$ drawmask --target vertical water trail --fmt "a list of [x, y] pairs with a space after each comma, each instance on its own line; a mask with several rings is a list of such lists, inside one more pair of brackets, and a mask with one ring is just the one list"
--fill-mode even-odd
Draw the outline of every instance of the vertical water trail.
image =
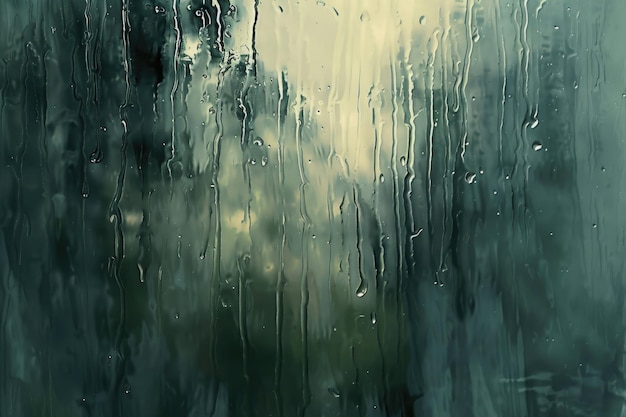
[[[434, 167], [434, 160], [435, 130], [436, 124], [434, 119], [435, 109], [435, 74], [434, 65], [437, 53], [439, 29], [436, 29], [429, 40], [429, 47], [426, 65], [426, 76], [424, 84], [425, 90], [428, 94], [426, 103], [428, 120], [427, 121], [426, 147], [427, 157], [426, 189], [427, 191], [426, 196], [428, 212], [428, 224], [431, 258], [431, 262], [436, 262], [433, 266], [435, 269], [435, 285], [441, 285], [439, 272], [442, 268], [442, 260], [435, 256], [435, 249], [434, 247], [436, 227], [435, 222], [435, 214], [434, 210], [435, 204], [433, 171]], [[407, 175], [415, 177], [415, 173], [409, 167]], [[413, 151], [413, 147], [410, 147], [409, 154], [409, 162]], [[410, 201], [410, 194], [405, 194], [405, 198]], [[412, 257], [413, 251], [413, 246], [411, 246], [410, 253]], [[411, 228], [411, 236], [415, 233], [413, 228]], [[408, 93], [412, 97], [412, 90]], [[412, 108], [412, 100], [409, 100], [410, 104]], [[415, 127], [411, 126], [411, 133]], [[409, 192], [405, 189], [405, 193]]]
[[[211, 0], [211, 3], [215, 8], [217, 12], [216, 18], [217, 32], [217, 43], [219, 52], [222, 56], [226, 56], [227, 54], [225, 50], [225, 45], [224, 41], [225, 29], [223, 26], [222, 12], [221, 7], [219, 0]], [[203, 0], [203, 4], [204, 4], [206, 0]]]
[[[175, 37], [174, 41], [173, 66], [173, 84], [170, 93], [171, 129], [170, 146], [171, 154], [166, 163], [171, 188], [173, 186], [172, 165], [173, 162], [176, 157], [176, 119], [175, 98], [179, 88], [179, 70], [182, 36], [179, 14], [179, 0], [172, 0], [173, 26]], [[173, 189], [170, 189], [170, 197], [173, 198]]]
[[277, 81], [279, 95], [277, 107], [277, 132], [278, 150], [277, 155], [279, 199], [280, 226], [279, 265], [277, 272], [275, 287], [275, 346], [274, 393], [278, 417], [282, 417], [281, 375], [282, 373], [283, 345], [284, 289], [285, 282], [284, 275], [284, 254], [286, 243], [286, 234], [285, 230], [286, 224], [284, 187], [285, 181], [285, 174], [284, 170], [285, 158], [285, 145], [282, 131], [281, 114], [283, 106], [283, 100], [287, 100], [285, 88], [286, 84], [284, 78], [284, 73], [280, 70]]
[[[582, 74], [584, 74], [585, 96], [584, 100], [586, 117], [585, 124], [587, 143], [580, 146], [587, 151], [585, 179], [576, 181], [581, 188], [596, 181], [597, 142], [601, 135], [598, 127], [599, 117], [595, 109], [599, 100], [599, 87], [605, 76], [602, 69], [602, 60], [600, 33], [598, 26], [600, 26], [603, 13], [596, 12], [596, 5], [587, 4], [581, 6], [582, 12], [592, 19], [594, 24], [582, 30], [577, 43], [587, 51], [586, 62], [586, 68], [582, 69]], [[585, 269], [590, 278], [602, 271], [598, 271], [591, 266], [598, 264], [592, 260], [598, 255], [593, 253], [593, 247], [587, 243], [590, 241], [589, 235], [584, 231], [588, 228], [583, 228], [583, 257]], [[589, 213], [593, 212], [596, 191], [593, 190], [587, 204], [583, 204], [579, 196], [581, 215], [583, 209]], [[597, 290], [593, 279], [589, 284], [589, 290], [593, 295]], [[582, 168], [576, 165], [576, 171], [581, 171], [578, 175], [582, 174]], [[598, 10], [602, 11], [602, 2], [598, 2]], [[579, 13], [576, 18], [581, 18]]]
[[[503, 150], [506, 94], [508, 81], [507, 76], [507, 60], [505, 40], [502, 33], [503, 29], [501, 20], [502, 16], [502, 12], [500, 8], [499, 2], [495, 2], [494, 7], [494, 37], [497, 39], [498, 51], [497, 55], [499, 64], [499, 69], [501, 69], [502, 82], [501, 95], [498, 101], [498, 118], [499, 122], [498, 127], [498, 165], [504, 169]], [[508, 174], [502, 172], [503, 189], [506, 186], [505, 179]]]
[[[370, 89], [370, 104], [372, 115], [372, 126], [374, 133], [373, 160], [373, 182], [374, 186], [373, 197], [374, 217], [379, 235], [375, 236], [377, 246], [374, 254], [375, 274], [375, 288], [377, 291], [377, 297], [381, 296], [378, 291], [385, 274], [385, 258], [384, 235], [380, 209], [380, 196], [385, 179], [381, 165], [383, 160], [381, 156], [384, 139], [384, 118], [380, 115], [383, 105], [382, 103], [384, 91], [378, 91], [377, 87], [375, 93], [381, 101], [380, 105], [372, 105], [372, 92], [375, 88], [373, 85]], [[380, 84], [380, 76], [377, 70], [373, 78], [375, 84]], [[385, 298], [383, 295], [382, 299], [384, 302]]]
[[364, 297], [368, 291], [368, 283], [363, 271], [363, 240], [362, 217], [362, 210], [360, 206], [360, 197], [358, 191], [358, 187], [355, 183], [352, 188], [352, 192], [353, 202], [355, 206], [356, 236], [357, 263], [359, 275], [359, 284], [355, 295], [359, 298]]
[[[244, 255], [237, 260], [238, 280], [238, 319], [239, 335], [242, 346], [242, 360], [243, 376], [246, 384], [250, 384], [250, 380], [248, 368], [248, 352], [249, 346], [247, 330], [247, 320], [246, 316], [247, 312], [247, 284], [247, 266], [249, 263], [250, 259], [248, 255]], [[246, 408], [249, 406], [247, 403]]]
[[528, 0], [521, 0], [519, 5], [521, 16], [521, 20], [519, 24], [520, 59], [521, 87], [521, 93], [526, 105], [523, 123], [520, 124], [518, 132], [519, 137], [518, 146], [516, 150], [516, 159], [521, 156], [520, 172], [519, 175], [523, 175], [522, 196], [523, 205], [522, 216], [522, 220], [525, 236], [525, 241], [528, 242], [527, 205], [530, 166], [528, 160], [529, 154], [532, 150], [528, 143], [527, 128], [534, 129], [539, 122], [537, 116], [537, 107], [531, 102], [530, 91], [530, 69], [531, 51], [528, 39], [529, 17]]
[[299, 189], [300, 207], [300, 214], [302, 225], [300, 232], [302, 253], [300, 297], [301, 297], [300, 314], [300, 336], [302, 347], [302, 365], [301, 376], [303, 385], [302, 392], [303, 405], [301, 412], [303, 417], [310, 402], [309, 373], [308, 336], [309, 294], [308, 271], [309, 245], [308, 238], [310, 237], [311, 221], [307, 212], [306, 197], [306, 193], [305, 189], [308, 183], [304, 170], [302, 150], [302, 136], [304, 120], [304, 108], [300, 98], [297, 98], [295, 104], [296, 120], [295, 143], [300, 183]]
[[121, 14], [122, 32], [123, 61], [125, 90], [123, 103], [119, 106], [119, 115], [122, 131], [120, 154], [120, 171], [117, 177], [116, 186], [109, 210], [109, 216], [114, 228], [114, 253], [110, 267], [110, 271], [117, 285], [120, 299], [120, 317], [116, 332], [114, 345], [115, 351], [120, 360], [112, 380], [111, 395], [117, 397], [112, 398], [112, 404], [117, 403], [117, 415], [122, 416], [121, 388], [124, 377], [125, 358], [121, 351], [123, 335], [125, 331], [126, 321], [126, 296], [124, 284], [121, 275], [122, 262], [124, 255], [123, 215], [119, 204], [121, 199], [125, 181], [127, 158], [126, 152], [128, 144], [128, 114], [130, 107], [131, 84], [130, 77], [131, 68], [130, 57], [130, 42], [129, 35], [131, 30], [129, 16], [129, 0], [122, 0]]
[[[216, 120], [217, 130], [213, 142], [212, 157], [210, 190], [213, 192], [212, 215], [214, 222], [213, 241], [212, 252], [213, 250], [211, 281], [210, 290], [211, 312], [215, 312], [219, 308], [218, 291], [221, 274], [221, 262], [222, 250], [221, 246], [222, 236], [220, 193], [219, 179], [221, 152], [222, 143], [224, 128], [224, 100], [217, 100]], [[211, 369], [216, 371], [218, 362], [216, 355], [217, 337], [217, 319], [216, 314], [211, 314], [211, 339], [209, 355], [211, 359]], [[218, 80], [216, 90], [218, 97], [221, 93], [224, 82], [225, 73], [229, 70], [230, 60], [230, 56], [222, 56], [222, 60], [218, 74]]]
[[[98, 80], [92, 65], [94, 50], [92, 44], [94, 37], [91, 21], [92, 21], [91, 11], [92, 5], [92, 0], [85, 0], [85, 9], [83, 14], [85, 19], [84, 46], [84, 60], [86, 75], [86, 98], [80, 100], [80, 108], [79, 113], [85, 108], [88, 117], [95, 112], [95, 106], [92, 104], [97, 102], [97, 92], [95, 88], [95, 84]], [[90, 192], [89, 188], [87, 158], [86, 157], [86, 144], [87, 130], [92, 128], [94, 122], [87, 124], [81, 114], [81, 149], [80, 154], [83, 180], [82, 178], [81, 194], [83, 198], [81, 202], [81, 264], [83, 282], [88, 278], [87, 255], [86, 207]], [[82, 294], [78, 303], [82, 312], [90, 305], [89, 301], [90, 295], [88, 286], [85, 285], [82, 289]], [[89, 328], [89, 317], [84, 314], [81, 318], [81, 330], [86, 334], [90, 335]], [[86, 336], [83, 340], [83, 357], [87, 359], [91, 353], [89, 347], [90, 338]], [[91, 371], [90, 367], [85, 364], [83, 366], [87, 386], [91, 385], [91, 379], [89, 373]]]
[[415, 270], [415, 246], [413, 240], [417, 235], [415, 221], [412, 197], [413, 183], [416, 177], [415, 164], [416, 127], [415, 122], [416, 117], [415, 108], [413, 97], [415, 86], [414, 82], [415, 76], [410, 60], [410, 46], [406, 48], [403, 64], [406, 78], [405, 93], [406, 104], [405, 119], [408, 126], [407, 139], [408, 143], [406, 164], [407, 172], [404, 178], [404, 192], [403, 192], [405, 211], [405, 224], [410, 233], [405, 252], [407, 255], [407, 268], [408, 274], [412, 277]]
[[[274, 341], [274, 360], [273, 393], [277, 416], [282, 417], [283, 413], [282, 376], [283, 372], [284, 314], [285, 304], [284, 300], [285, 276], [285, 250], [287, 242], [286, 230], [285, 195], [284, 191], [285, 183], [285, 143], [283, 129], [283, 122], [286, 118], [286, 114], [283, 114], [283, 108], [287, 106], [289, 99], [287, 85], [282, 66], [276, 64], [276, 78], [278, 97], [275, 109], [276, 121], [276, 135], [277, 141], [276, 162], [278, 181], [277, 187], [278, 193], [278, 205], [277, 210], [280, 221], [279, 225], [278, 264], [274, 285], [274, 305], [275, 311], [274, 324], [275, 328]], [[275, 30], [275, 44], [278, 45], [280, 41], [280, 33]], [[277, 48], [277, 57], [282, 49]]]
[[[466, 52], [463, 61], [463, 69], [461, 79], [459, 98], [458, 104], [463, 105], [463, 132], [461, 133], [460, 144], [462, 150], [461, 153], [461, 161], [465, 163], [466, 144], [468, 137], [468, 129], [467, 125], [468, 121], [467, 96], [466, 90], [469, 79], [470, 67], [472, 60], [472, 56], [474, 45], [474, 0], [467, 0], [465, 20], [466, 38]], [[457, 167], [457, 169], [461, 169], [463, 167]]]
[[[398, 96], [400, 92], [397, 77], [397, 67], [393, 57], [397, 55], [397, 51], [393, 51], [390, 55], [389, 65], [391, 76], [391, 104], [392, 108], [391, 117], [391, 148], [390, 163], [392, 175], [393, 212], [395, 244], [396, 250], [397, 278], [395, 289], [394, 299], [396, 304], [396, 328], [399, 334], [402, 326], [402, 319], [401, 296], [405, 286], [405, 263], [402, 249], [403, 236], [400, 197], [401, 182], [398, 172]], [[401, 349], [400, 338], [398, 334], [396, 349], [396, 366], [400, 365]]]

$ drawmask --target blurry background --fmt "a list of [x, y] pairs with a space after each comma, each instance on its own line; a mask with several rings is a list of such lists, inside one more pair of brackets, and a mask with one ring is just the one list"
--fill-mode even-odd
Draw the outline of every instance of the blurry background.
[[619, 0], [441, 0], [437, 1], [267, 0], [70, 0], [4, 0], [0, 5], [0, 412], [1, 416], [626, 416], [624, 261], [624, 143], [626, 128], [626, 51], [622, 48], [626, 2]]

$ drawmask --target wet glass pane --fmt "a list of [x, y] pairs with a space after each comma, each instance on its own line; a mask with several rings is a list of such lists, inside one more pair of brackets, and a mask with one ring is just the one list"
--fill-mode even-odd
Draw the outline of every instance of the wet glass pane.
[[0, 11], [0, 416], [260, 416], [606, 417], [626, 415], [624, 242], [626, 103], [625, 1], [619, 0], [353, 0], [3, 0]]

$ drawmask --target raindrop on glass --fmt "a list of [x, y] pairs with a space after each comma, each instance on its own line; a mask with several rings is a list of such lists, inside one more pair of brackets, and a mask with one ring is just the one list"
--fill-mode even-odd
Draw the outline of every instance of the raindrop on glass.
[[92, 152], [90, 156], [90, 162], [96, 164], [101, 162], [103, 158], [103, 153], [101, 149], [99, 148], [98, 148]]
[[361, 298], [365, 296], [368, 290], [367, 284], [363, 279], [357, 290], [356, 295], [359, 298]]

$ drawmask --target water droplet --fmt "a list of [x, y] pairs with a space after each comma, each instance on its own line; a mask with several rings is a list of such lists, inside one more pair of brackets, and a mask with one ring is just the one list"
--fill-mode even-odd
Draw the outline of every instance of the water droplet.
[[188, 4], [186, 8], [188, 11], [192, 11], [193, 7], [191, 4]]
[[543, 147], [543, 145], [539, 142], [535, 141], [534, 143], [533, 141], [532, 147], [534, 151], [538, 151], [542, 149]]
[[359, 298], [361, 298], [365, 296], [368, 290], [367, 284], [366, 281], [362, 280], [357, 290], [356, 295]]
[[255, 146], [263, 146], [264, 142], [262, 138], [260, 137], [256, 137], [253, 142]]
[[179, 319], [180, 318], [179, 313], [175, 313], [174, 317], [175, 319]]
[[250, 164], [252, 165], [256, 165], [256, 160], [255, 158], [251, 158], [250, 160]]
[[372, 325], [375, 325], [377, 323], [377, 319], [376, 314], [375, 312], [372, 312], [370, 316], [371, 321]]
[[90, 158], [90, 162], [96, 164], [94, 163], [99, 163], [102, 161], [103, 157], [103, 153], [101, 149], [99, 148], [97, 148], [91, 153]]
[[83, 198], [87, 198], [89, 197], [90, 191], [88, 183], [84, 182], [86, 183], [83, 183], [81, 191], [81, 194]]
[[598, 226], [597, 225], [597, 224], [594, 223], [592, 226], [595, 230]]
[[474, 182], [475, 180], [477, 175], [473, 172], [467, 172], [465, 175], [465, 181], [469, 184], [475, 183]]
[[339, 398], [340, 396], [340, 394], [336, 387], [330, 387], [329, 386], [328, 391], [334, 398]]
[[131, 386], [127, 384], [126, 384], [123, 389], [125, 394], [127, 394], [127, 395], [131, 393]]
[[367, 12], [363, 12], [360, 17], [361, 22], [366, 22], [370, 20], [370, 16], [368, 12], [366, 11]]
[[379, 182], [382, 183], [386, 182], [385, 181], [384, 175], [382, 174], [380, 174], [379, 178]]
[[419, 23], [420, 25], [424, 25], [426, 22], [426, 16], [422, 15], [419, 19]]
[[407, 157], [403, 156], [400, 158], [400, 162], [402, 166], [406, 166], [406, 158]]
[[158, 5], [154, 7], [154, 12], [157, 14], [161, 13], [165, 13], [165, 8], [162, 6]]
[[475, 33], [472, 37], [472, 41], [475, 43], [479, 41], [480, 39], [480, 35], [479, 33]]

